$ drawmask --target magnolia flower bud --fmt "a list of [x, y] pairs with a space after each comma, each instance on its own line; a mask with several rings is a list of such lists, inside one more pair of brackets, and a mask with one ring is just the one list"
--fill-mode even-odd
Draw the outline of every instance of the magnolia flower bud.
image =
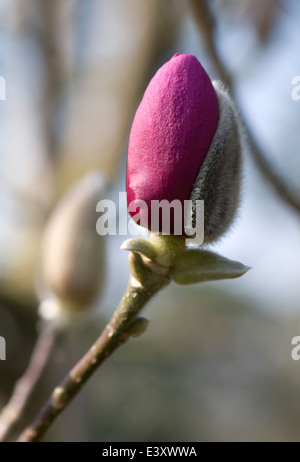
[[[96, 205], [103, 195], [107, 185], [106, 180], [101, 173], [93, 173], [86, 176], [72, 187], [57, 205], [49, 221], [44, 234], [42, 250], [42, 275], [44, 283], [58, 301], [60, 308], [72, 311], [90, 305], [97, 295], [103, 282], [105, 264], [104, 239], [96, 233]], [[46, 303], [45, 307], [54, 306]]]
[[[149, 84], [134, 118], [129, 141], [127, 173], [127, 197], [129, 213], [135, 221], [155, 232], [163, 230], [161, 221], [157, 230], [153, 223], [151, 209], [155, 201], [179, 201], [184, 212], [186, 201], [191, 200], [193, 205], [189, 209], [192, 216], [187, 218], [193, 223], [193, 227], [198, 227], [195, 218], [196, 200], [204, 200], [205, 217], [204, 228], [204, 242], [210, 242], [220, 236], [229, 226], [234, 216], [238, 203], [241, 154], [240, 132], [237, 113], [232, 102], [227, 94], [217, 83], [214, 87], [205, 71], [194, 55], [176, 55], [160, 68]], [[174, 215], [170, 214], [170, 232], [175, 233]], [[184, 234], [185, 217], [182, 211], [182, 234]], [[140, 209], [136, 216], [136, 208]]]

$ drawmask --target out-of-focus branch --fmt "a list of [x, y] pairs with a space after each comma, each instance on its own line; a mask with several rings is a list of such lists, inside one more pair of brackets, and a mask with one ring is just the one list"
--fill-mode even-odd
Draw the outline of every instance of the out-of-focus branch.
[[57, 108], [57, 103], [59, 90], [61, 83], [62, 73], [60, 57], [56, 42], [56, 37], [58, 32], [57, 23], [59, 12], [59, 5], [57, 0], [49, 2], [47, 0], [35, 1], [35, 7], [39, 13], [40, 17], [40, 26], [36, 32], [36, 37], [38, 40], [41, 50], [41, 54], [43, 62], [44, 72], [44, 89], [41, 102], [43, 118], [44, 132], [45, 141], [48, 151], [49, 157], [53, 156], [57, 150], [56, 143], [56, 137], [54, 131], [54, 121]]
[[169, 279], [155, 275], [151, 279], [149, 285], [134, 287], [130, 282], [126, 292], [119, 306], [115, 312], [112, 318], [98, 339], [94, 344], [70, 372], [60, 385], [56, 387], [48, 401], [31, 424], [19, 437], [18, 442], [39, 442], [56, 418], [60, 415], [102, 363], [118, 348], [125, 343], [130, 337], [140, 335], [136, 331], [136, 327], [133, 321], [140, 322], [139, 318], [136, 318], [139, 312], [150, 299], [161, 289], [169, 283]]
[[15, 386], [12, 396], [0, 415], [0, 443], [8, 439], [17, 422], [19, 422], [23, 416], [48, 362], [54, 347], [59, 332], [56, 329], [45, 327], [40, 334], [36, 344], [27, 369], [23, 375], [18, 381]]
[[216, 21], [212, 13], [206, 0], [189, 0], [193, 13], [196, 22], [206, 48], [211, 58], [222, 81], [231, 89], [232, 85], [232, 81], [231, 77], [220, 58], [218, 51], [216, 47], [214, 34], [215, 30]]
[[[235, 93], [234, 85], [232, 77], [226, 68], [218, 51], [215, 38], [215, 27], [216, 21], [210, 8], [207, 0], [189, 0], [190, 5], [194, 15], [195, 20], [206, 47], [217, 70], [221, 79], [226, 84], [233, 94]], [[250, 149], [257, 166], [261, 172], [273, 187], [282, 200], [290, 206], [295, 211], [300, 215], [300, 198], [297, 194], [278, 173], [271, 164], [266, 155], [260, 147], [255, 137], [249, 128], [242, 113], [240, 114], [248, 136], [248, 141]]]
[[249, 146], [252, 154], [260, 171], [269, 182], [282, 200], [287, 204], [298, 214], [300, 214], [300, 198], [295, 190], [289, 186], [286, 180], [281, 177], [271, 164], [267, 157], [258, 145], [258, 143], [248, 127], [241, 113], [242, 120], [247, 132]]

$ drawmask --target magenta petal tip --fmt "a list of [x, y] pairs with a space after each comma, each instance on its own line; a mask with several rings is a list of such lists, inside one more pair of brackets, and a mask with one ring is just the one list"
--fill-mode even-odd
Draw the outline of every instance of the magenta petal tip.
[[[151, 201], [165, 199], [170, 202], [176, 199], [182, 202], [189, 199], [196, 179], [209, 148], [217, 128], [219, 115], [218, 99], [209, 77], [197, 59], [194, 55], [176, 53], [172, 58], [159, 69], [150, 82], [136, 113], [132, 126], [129, 142], [127, 172], [127, 200], [129, 205], [132, 201], [142, 200], [148, 205], [147, 210], [141, 213], [140, 224], [148, 226], [151, 230]], [[133, 217], [135, 212], [130, 212]]]

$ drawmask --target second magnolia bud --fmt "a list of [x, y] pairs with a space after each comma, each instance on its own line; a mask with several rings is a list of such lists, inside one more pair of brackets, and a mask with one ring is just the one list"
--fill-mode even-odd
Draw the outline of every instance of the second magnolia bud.
[[103, 195], [107, 186], [106, 181], [101, 173], [92, 173], [85, 177], [71, 188], [56, 207], [50, 219], [45, 231], [42, 250], [42, 278], [45, 285], [64, 308], [71, 311], [90, 305], [97, 295], [103, 282], [105, 267], [105, 257], [104, 238], [98, 235], [95, 227], [96, 205]]

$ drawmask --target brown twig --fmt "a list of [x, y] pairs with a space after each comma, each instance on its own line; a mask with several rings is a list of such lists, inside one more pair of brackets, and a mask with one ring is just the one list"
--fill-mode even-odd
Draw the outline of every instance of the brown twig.
[[[232, 77], [226, 68], [218, 51], [215, 38], [215, 29], [216, 21], [210, 8], [207, 0], [189, 0], [194, 16], [196, 22], [200, 33], [203, 38], [205, 45], [219, 74], [221, 79], [234, 94], [234, 85]], [[247, 135], [249, 146], [257, 166], [263, 175], [273, 187], [281, 199], [291, 207], [298, 214], [300, 214], [300, 198], [297, 194], [278, 173], [271, 163], [268, 158], [259, 145], [249, 127], [240, 111], [240, 113]]]
[[224, 83], [230, 90], [232, 87], [232, 79], [229, 73], [225, 67], [220, 57], [216, 46], [214, 34], [215, 30], [216, 21], [206, 0], [189, 0], [192, 11], [197, 25], [205, 46], [212, 60], [221, 79]]
[[0, 416], [0, 443], [8, 439], [16, 424], [22, 418], [32, 396], [49, 360], [58, 336], [58, 331], [51, 328], [44, 327], [41, 331], [36, 344], [27, 369], [21, 378], [17, 381], [12, 395], [8, 403], [3, 410]]
[[63, 68], [62, 58], [57, 45], [58, 27], [58, 21], [60, 10], [60, 2], [53, 0], [50, 3], [45, 0], [34, 0], [34, 7], [39, 17], [39, 21], [36, 26], [31, 29], [34, 34], [34, 38], [41, 50], [41, 63], [44, 69], [44, 84], [41, 102], [41, 110], [43, 129], [43, 134], [48, 156], [51, 158], [57, 154], [57, 141], [54, 126], [54, 121], [57, 109], [59, 93], [60, 88], [62, 84], [63, 74], [62, 66]]
[[163, 287], [169, 283], [168, 279], [153, 274], [149, 283], [135, 287], [130, 284], [120, 304], [112, 318], [96, 342], [65, 378], [60, 385], [57, 386], [46, 404], [29, 427], [19, 437], [18, 442], [38, 442], [61, 412], [65, 409], [70, 402], [78, 393], [87, 381], [97, 369], [116, 349], [127, 341], [131, 335], [136, 335], [136, 328], [132, 324], [140, 311], [152, 296], [158, 292]]

